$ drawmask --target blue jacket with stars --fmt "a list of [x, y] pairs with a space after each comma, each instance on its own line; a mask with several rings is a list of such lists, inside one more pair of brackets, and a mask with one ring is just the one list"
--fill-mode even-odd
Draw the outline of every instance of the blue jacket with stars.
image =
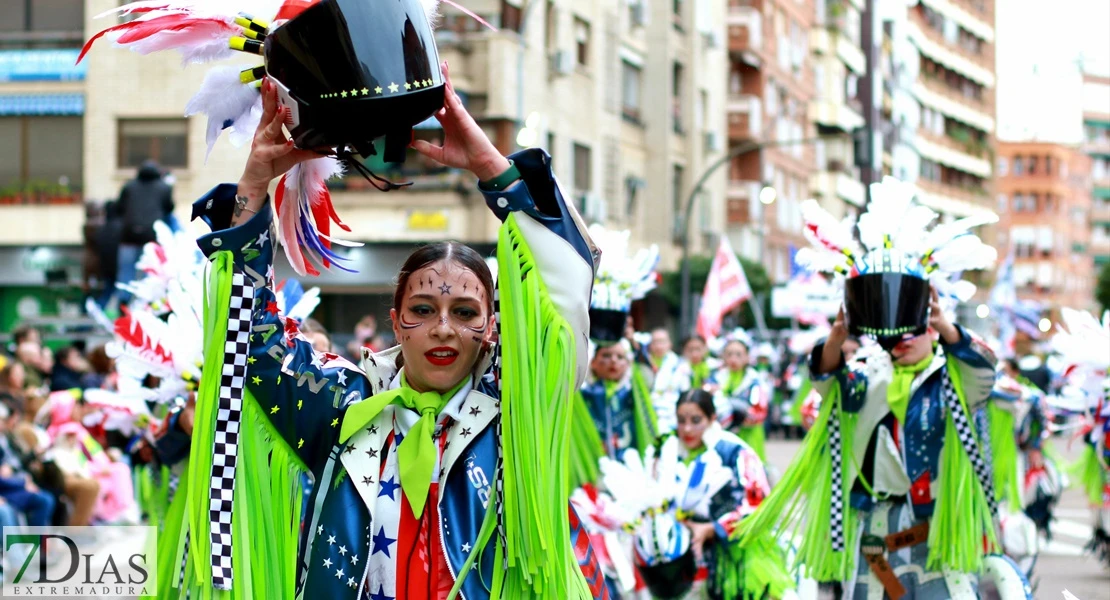
[[628, 381], [620, 382], [610, 394], [605, 381], [599, 379], [582, 385], [580, 392], [591, 416], [598, 429], [605, 447], [606, 455], [618, 461], [626, 448], [639, 448], [634, 423], [634, 403], [632, 386]]
[[[223, 183], [194, 204], [193, 217], [203, 219], [214, 232], [197, 240], [205, 254], [231, 249], [237, 266], [254, 281], [255, 293], [247, 386], [278, 432], [311, 471], [315, 481], [305, 515], [298, 559], [298, 597], [339, 599], [368, 597], [387, 600], [367, 570], [371, 553], [396, 551], [395, 540], [383, 540], [374, 524], [372, 499], [384, 493], [376, 471], [357, 472], [355, 457], [380, 453], [381, 446], [369, 445], [377, 432], [358, 433], [344, 444], [338, 442], [341, 423], [348, 407], [386, 389], [397, 370], [397, 348], [378, 355], [364, 355], [362, 369], [334, 355], [316, 354], [306, 339], [287, 329], [278, 314], [273, 287], [274, 219], [268, 202], [246, 223], [230, 228], [236, 187]], [[583, 376], [593, 262], [589, 245], [562, 196], [550, 168], [550, 157], [541, 150], [528, 150], [511, 156], [522, 178], [502, 192], [483, 191], [488, 205], [501, 220], [516, 211], [526, 241], [532, 247], [541, 276], [549, 283], [552, 300], [580, 338], [578, 377]], [[452, 576], [456, 576], [476, 542], [488, 501], [497, 501], [494, 482], [499, 454], [499, 395], [487, 359], [476, 371], [472, 390], [457, 424], [452, 418], [440, 422], [439, 434], [448, 436], [439, 487], [440, 547]], [[607, 598], [600, 569], [576, 516], [571, 512], [571, 542], [595, 598]], [[492, 541], [461, 589], [462, 598], [473, 599], [489, 598], [494, 554]]]
[[[843, 356], [838, 368], [827, 374], [812, 376], [814, 389], [826, 398], [832, 385], [839, 385], [844, 411], [858, 414], [855, 436], [855, 458], [863, 476], [880, 497], [873, 498], [859, 481], [855, 482], [851, 496], [852, 506], [867, 511], [878, 499], [907, 500], [912, 504], [916, 518], [929, 518], [934, 510], [941, 450], [945, 441], [946, 410], [942, 395], [942, 371], [946, 368], [946, 355], [952, 355], [959, 367], [968, 408], [973, 415], [987, 400], [994, 385], [996, 359], [988, 347], [957, 325], [961, 338], [954, 344], [941, 343], [932, 363], [916, 377], [912, 384], [905, 422], [899, 423], [886, 401], [886, 388], [894, 372], [888, 355], [876, 353], [865, 362], [844, 363]], [[813, 348], [809, 365], [810, 373], [818, 373], [824, 342]]]

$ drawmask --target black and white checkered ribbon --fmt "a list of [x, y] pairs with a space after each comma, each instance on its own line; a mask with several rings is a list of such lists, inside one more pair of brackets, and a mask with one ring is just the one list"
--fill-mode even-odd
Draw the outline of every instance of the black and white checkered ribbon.
[[[499, 538], [502, 548], [508, 549], [503, 511], [504, 503], [504, 459], [503, 446], [502, 417], [498, 415], [496, 429], [497, 448], [496, 487], [496, 521]], [[502, 376], [502, 348], [503, 350], [501, 331], [500, 290], [496, 280], [493, 294], [494, 300], [495, 324], [497, 330], [498, 342], [494, 349], [493, 366], [500, 403], [504, 399]]]
[[831, 408], [828, 424], [831, 459], [831, 470], [830, 533], [833, 552], [844, 552], [846, 544], [844, 532], [844, 508], [841, 437], [839, 415], [839, 403]]
[[997, 516], [997, 504], [993, 488], [993, 480], [990, 462], [985, 460], [975, 433], [975, 427], [965, 410], [953, 385], [948, 372], [944, 370], [942, 378], [942, 392], [944, 401], [952, 417], [960, 442], [972, 463], [977, 478], [987, 499], [992, 516]]
[[214, 440], [210, 493], [210, 523], [212, 583], [216, 589], [230, 590], [233, 579], [232, 556], [232, 512], [238, 444], [245, 382], [254, 291], [243, 273], [234, 273], [232, 282], [220, 385], [219, 401]]

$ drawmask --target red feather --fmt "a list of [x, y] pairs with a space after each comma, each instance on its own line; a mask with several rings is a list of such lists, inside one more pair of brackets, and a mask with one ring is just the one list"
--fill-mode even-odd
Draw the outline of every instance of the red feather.
[[280, 212], [284, 196], [285, 185], [287, 174], [280, 177], [275, 194], [275, 206], [274, 213]]
[[330, 218], [344, 231], [351, 232], [350, 227], [345, 224], [338, 216], [330, 199], [330, 193], [324, 192], [327, 193], [326, 199], [326, 203], [329, 213]]
[[121, 45], [140, 41], [158, 33], [170, 31], [186, 31], [194, 27], [216, 25], [227, 28], [230, 34], [236, 29], [223, 18], [211, 17], [197, 17], [187, 14], [175, 13], [144, 20], [137, 20], [110, 27], [97, 33], [87, 41], [77, 59], [78, 64], [91, 48], [94, 42], [109, 32], [124, 31], [117, 41]]
[[[322, 245], [327, 248], [331, 249], [331, 242], [322, 236], [330, 236], [330, 229], [329, 206], [331, 205], [330, 194], [325, 186], [318, 198], [310, 204], [314, 222], [319, 233], [323, 235], [319, 238]], [[324, 257], [323, 264], [325, 268], [330, 268], [330, 261]]]
[[285, 0], [274, 19], [276, 21], [292, 19], [317, 2], [319, 0]]
[[154, 358], [165, 364], [173, 365], [172, 354], [158, 343], [152, 343], [151, 339], [145, 332], [140, 323], [132, 318], [129, 311], [123, 306], [123, 315], [115, 321], [114, 333], [129, 345], [139, 350], [145, 356]]

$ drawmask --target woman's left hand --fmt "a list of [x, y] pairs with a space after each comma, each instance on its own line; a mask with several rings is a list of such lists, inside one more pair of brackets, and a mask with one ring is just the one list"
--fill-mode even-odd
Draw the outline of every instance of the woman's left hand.
[[508, 160], [500, 153], [466, 110], [449, 79], [447, 65], [445, 61], [442, 68], [445, 85], [445, 106], [433, 115], [443, 127], [445, 139], [441, 147], [422, 140], [415, 140], [412, 144], [413, 149], [425, 156], [445, 166], [468, 170], [475, 174], [480, 181], [488, 181], [505, 172], [510, 166]]
[[691, 530], [691, 544], [696, 560], [701, 561], [704, 553], [704, 545], [709, 541], [715, 538], [716, 534], [713, 523], [699, 523], [685, 520], [684, 524]]

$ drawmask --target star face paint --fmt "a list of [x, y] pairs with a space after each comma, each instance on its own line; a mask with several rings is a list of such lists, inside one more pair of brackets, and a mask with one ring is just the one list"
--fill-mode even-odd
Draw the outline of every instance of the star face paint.
[[412, 387], [420, 391], [433, 390], [442, 392], [451, 389], [472, 371], [491, 330], [491, 317], [485, 291], [478, 277], [470, 270], [452, 261], [445, 260], [434, 263], [415, 272], [409, 278], [399, 310], [391, 311], [395, 335], [401, 344], [407, 379]]

